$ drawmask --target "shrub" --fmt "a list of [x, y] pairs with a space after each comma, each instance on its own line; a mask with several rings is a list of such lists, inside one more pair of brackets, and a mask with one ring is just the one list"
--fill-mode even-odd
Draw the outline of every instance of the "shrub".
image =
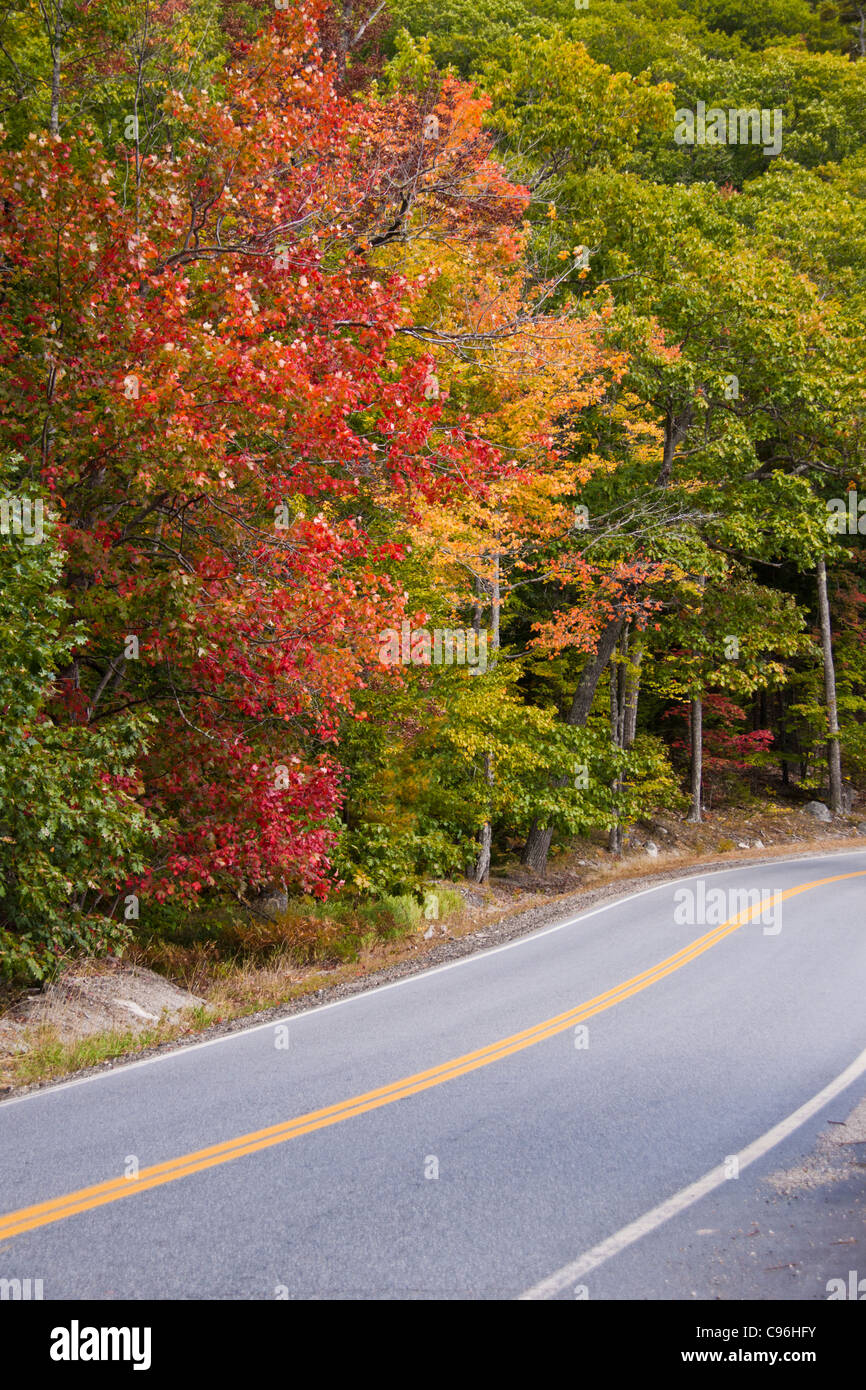
[[[113, 950], [129, 933], [122, 902], [125, 883], [144, 867], [144, 848], [157, 834], [133, 796], [138, 787], [136, 761], [143, 747], [147, 724], [145, 718], [126, 716], [108, 727], [87, 725], [85, 711], [75, 709], [73, 682], [69, 682], [65, 707], [57, 673], [68, 663], [82, 635], [78, 627], [66, 627], [67, 604], [57, 588], [63, 561], [51, 520], [45, 517], [41, 537], [0, 533], [0, 897], [0, 976], [42, 979], [62, 954]], [[0, 493], [36, 498], [37, 490], [23, 480], [14, 464], [0, 468]]]
[[385, 895], [381, 900], [381, 906], [388, 912], [396, 926], [406, 933], [417, 930], [421, 922], [423, 909], [420, 903], [413, 896], [407, 894], [398, 896]]

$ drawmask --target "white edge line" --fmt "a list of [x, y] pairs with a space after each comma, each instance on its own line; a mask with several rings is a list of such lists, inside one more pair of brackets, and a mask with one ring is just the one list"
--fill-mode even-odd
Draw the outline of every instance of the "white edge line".
[[[202, 1049], [230, 1042], [266, 1029], [272, 1029], [282, 1023], [295, 1025], [302, 1020], [330, 1009], [346, 1005], [398, 987], [420, 982], [451, 969], [488, 959], [499, 953], [534, 942], [543, 937], [575, 925], [601, 913], [662, 889], [697, 879], [735, 872], [742, 866], [734, 864], [730, 867], [690, 874], [674, 879], [665, 880], [646, 889], [619, 897], [597, 907], [591, 908], [564, 922], [530, 932], [500, 946], [471, 952], [457, 960], [432, 968], [418, 971], [399, 980], [357, 992], [342, 999], [323, 1004], [259, 1024], [237, 1030], [199, 1043], [183, 1045], [153, 1057], [118, 1065], [106, 1071], [40, 1088], [21, 1096], [14, 1096], [0, 1102], [0, 1112], [7, 1107], [52, 1095], [62, 1090], [122, 1075], [138, 1068], [182, 1057]], [[791, 864], [864, 853], [862, 849], [842, 849], [823, 853], [754, 861], [759, 864]]]
[[[519, 1295], [517, 1301], [538, 1301], [552, 1299], [575, 1281], [585, 1276], [719, 1187], [729, 1179], [724, 1165], [719, 1165], [697, 1181], [681, 1190], [576, 1259]], [[866, 1071], [866, 1048], [854, 1061], [833, 1081], [811, 1099], [740, 1152], [737, 1156], [739, 1171], [755, 1162], [817, 1113]]]

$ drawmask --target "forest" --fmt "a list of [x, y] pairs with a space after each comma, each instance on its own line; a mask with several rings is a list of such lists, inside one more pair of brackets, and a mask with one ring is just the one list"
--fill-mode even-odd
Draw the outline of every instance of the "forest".
[[3, 0], [0, 22], [0, 971], [8, 986], [46, 982], [69, 960], [129, 956], [170, 963], [172, 942], [230, 955], [289, 946], [307, 958], [351, 959], [362, 944], [421, 932], [427, 905], [514, 869], [543, 885], [552, 865], [592, 844], [616, 862], [658, 814], [696, 826], [727, 810], [822, 804], [846, 828], [866, 775], [866, 442], [866, 7], [840, 0], [218, 0]]

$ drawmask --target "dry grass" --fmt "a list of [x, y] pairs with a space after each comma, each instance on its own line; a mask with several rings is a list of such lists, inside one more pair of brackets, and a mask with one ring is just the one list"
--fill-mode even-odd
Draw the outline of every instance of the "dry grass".
[[[429, 943], [419, 931], [373, 928], [370, 921], [321, 912], [305, 918], [296, 907], [275, 922], [232, 923], [216, 940], [179, 941], [156, 939], [127, 953], [127, 961], [154, 969], [205, 1002], [176, 1022], [164, 1022], [141, 1031], [103, 1033], [78, 1038], [65, 1036], [49, 1023], [25, 1034], [26, 1052], [0, 1055], [0, 1086], [2, 1090], [50, 1080], [136, 1052], [339, 985], [426, 953], [442, 940], [441, 923]], [[866, 847], [866, 837], [852, 835], [850, 827], [814, 827], [814, 833], [798, 838], [812, 823], [803, 815], [766, 809], [751, 818], [719, 815], [699, 827], [671, 820], [670, 846], [650, 831], [643, 834], [659, 843], [659, 856], [651, 858], [640, 847], [612, 861], [600, 840], [553, 862], [545, 879], [514, 866], [479, 891], [479, 904], [448, 915], [447, 934], [457, 939], [533, 907], [611, 884], [687, 872], [705, 866]], [[737, 841], [752, 835], [764, 840], [764, 848], [738, 848]]]
[[[192, 921], [189, 940], [154, 937], [127, 950], [122, 964], [154, 971], [205, 1002], [172, 1022], [165, 1018], [152, 1026], [82, 1033], [64, 1012], [62, 1002], [39, 996], [42, 1004], [40, 1023], [4, 1032], [2, 1014], [21, 998], [23, 991], [9, 992], [0, 1002], [0, 1092], [54, 1079], [159, 1045], [212, 1026], [247, 1016], [379, 970], [426, 946], [421, 933], [395, 921], [390, 912], [367, 912], [365, 919], [349, 912], [307, 914], [295, 903], [287, 913], [272, 921], [235, 919], [218, 923], [216, 939], [198, 939], [209, 923]], [[118, 969], [91, 962], [76, 967], [76, 974], [99, 974]], [[455, 892], [441, 894], [443, 911], [462, 900]], [[460, 913], [450, 914], [449, 929], [458, 926]]]
[[[144, 1031], [104, 1032], [71, 1039], [61, 1035], [56, 1026], [46, 1024], [27, 1030], [24, 1036], [28, 1051], [18, 1054], [0, 1054], [0, 1089], [8, 1089], [62, 1077], [137, 1051], [142, 1051], [192, 1032], [198, 1020], [158, 1024]], [[200, 1021], [204, 1027], [213, 1020], [209, 1017]]]

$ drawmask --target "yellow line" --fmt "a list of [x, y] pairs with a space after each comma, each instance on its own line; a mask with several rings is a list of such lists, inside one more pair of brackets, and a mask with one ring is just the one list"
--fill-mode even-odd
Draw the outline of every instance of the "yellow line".
[[[547, 1039], [631, 997], [684, 966], [753, 918], [771, 899], [764, 899], [753, 907], [747, 908], [658, 964], [582, 1004], [524, 1030], [439, 1065], [330, 1106], [143, 1169], [136, 1178], [119, 1177], [0, 1216], [0, 1241], [8, 1238], [182, 1178], [363, 1114], [479, 1069]], [[819, 879], [779, 893], [778, 902], [812, 889], [866, 874], [866, 870]]]

